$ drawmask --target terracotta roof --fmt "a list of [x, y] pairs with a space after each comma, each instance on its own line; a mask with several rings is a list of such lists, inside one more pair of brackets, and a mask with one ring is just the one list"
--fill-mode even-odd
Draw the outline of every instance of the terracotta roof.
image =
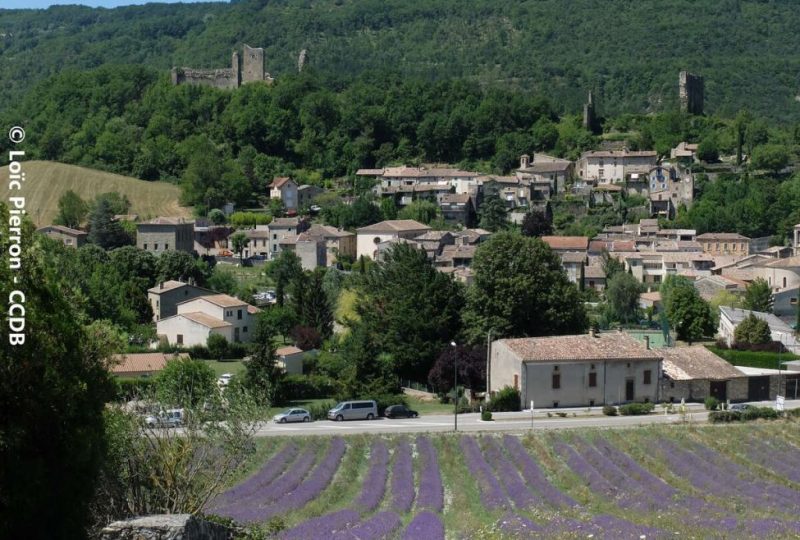
[[691, 380], [696, 379], [725, 380], [745, 377], [744, 373], [700, 344], [688, 347], [681, 347], [665, 348], [658, 350], [663, 356], [663, 371], [668, 378], [674, 380]]
[[154, 372], [162, 370], [168, 361], [177, 358], [191, 358], [187, 353], [172, 354], [158, 353], [128, 353], [113, 355], [112, 359], [111, 368], [112, 373], [119, 375], [130, 373]]
[[585, 262], [587, 257], [585, 252], [565, 252], [560, 254], [562, 263], [581, 263]]
[[286, 184], [290, 181], [291, 181], [291, 178], [287, 177], [275, 177], [269, 187], [272, 188], [280, 188]]
[[278, 348], [274, 351], [277, 356], [283, 356], [296, 354], [305, 352], [303, 350], [297, 347], [293, 346], [286, 346]]
[[300, 235], [284, 235], [279, 238], [278, 245], [294, 245], [301, 240]]
[[38, 232], [46, 234], [52, 230], [71, 236], [78, 237], [85, 236], [88, 234], [84, 231], [70, 228], [64, 226], [56, 225], [51, 225], [37, 229], [37, 233]]
[[247, 312], [250, 314], [256, 314], [261, 312], [262, 310], [254, 306], [250, 305], [248, 305], [247, 308]]
[[353, 233], [330, 226], [315, 224], [313, 224], [304, 234], [310, 237], [319, 236], [327, 239], [332, 238], [341, 238], [355, 236]]
[[609, 252], [636, 252], [636, 246], [634, 241], [622, 240], [592, 240], [589, 244], [589, 251], [593, 253], [599, 253], [604, 249]]
[[[270, 236], [269, 230], [259, 229], [249, 229], [244, 231], [245, 234], [248, 239], [264, 239], [264, 238], [268, 239]], [[231, 236], [236, 233], [231, 233], [230, 237]]]
[[457, 169], [445, 168], [408, 167], [403, 165], [398, 167], [386, 167], [383, 172], [383, 177], [387, 178], [396, 177], [456, 177], [477, 177], [483, 174], [471, 171], [465, 171]]
[[453, 236], [449, 231], [437, 231], [433, 230], [425, 233], [414, 238], [415, 241], [440, 241], [448, 235]]
[[384, 169], [358, 169], [355, 174], [358, 176], [382, 176], [384, 172]]
[[200, 287], [183, 282], [175, 280], [168, 280], [170, 281], [163, 282], [149, 289], [147, 291], [158, 294], [167, 292], [183, 287], [191, 287], [196, 289], [207, 290]]
[[441, 197], [441, 204], [466, 204], [470, 202], [471, 197], [468, 193], [460, 194], [452, 194], [448, 193]]
[[523, 169], [519, 169], [520, 172], [534, 174], [541, 173], [562, 172], [570, 168], [571, 162], [567, 161], [563, 161], [561, 162], [536, 162]]
[[646, 348], [644, 344], [629, 335], [618, 331], [604, 333], [599, 333], [594, 336], [588, 334], [550, 337], [508, 339], [500, 340], [524, 362], [541, 362], [581, 360], [587, 361], [594, 360], [602, 361], [625, 360], [629, 361], [642, 360], [657, 360], [662, 357], [653, 351]]
[[612, 158], [617, 157], [648, 157], [657, 158], [657, 151], [639, 151], [617, 150], [605, 151], [587, 151], [582, 154], [582, 158], [591, 157], [608, 157]]
[[559, 250], [584, 250], [582, 251], [588, 250], [589, 238], [585, 236], [542, 236], [541, 240], [548, 244], [552, 249]]
[[589, 265], [584, 268], [584, 279], [590, 278], [593, 279], [603, 279], [607, 277], [602, 267], [598, 265]]
[[428, 231], [432, 228], [414, 220], [388, 220], [357, 229], [357, 233], [391, 233], [398, 232], [421, 231]]
[[650, 292], [640, 293], [640, 299], [641, 299], [653, 302], [661, 302], [661, 295], [659, 291], [654, 291]]
[[800, 256], [793, 256], [791, 257], [774, 260], [760, 264], [760, 266], [768, 267], [773, 268], [791, 268], [800, 267]]
[[299, 218], [293, 217], [287, 218], [275, 218], [270, 222], [269, 227], [297, 227], [299, 224]]
[[178, 305], [199, 300], [205, 300], [211, 303], [224, 308], [233, 307], [239, 307], [247, 304], [244, 302], [231, 296], [224, 294], [213, 294], [199, 297], [179, 303]]
[[707, 240], [708, 241], [719, 241], [750, 240], [749, 238], [744, 236], [737, 233], [705, 233], [700, 235], [696, 236], [696, 240], [699, 241]]
[[609, 191], [618, 192], [622, 191], [623, 187], [617, 184], [600, 184], [592, 188], [599, 191]]
[[[218, 328], [232, 326], [230, 323], [201, 312], [193, 312], [189, 313], [183, 313], [173, 316], [176, 317], [183, 317], [187, 319], [200, 324], [209, 328]], [[171, 317], [158, 321], [161, 322], [173, 318]]]

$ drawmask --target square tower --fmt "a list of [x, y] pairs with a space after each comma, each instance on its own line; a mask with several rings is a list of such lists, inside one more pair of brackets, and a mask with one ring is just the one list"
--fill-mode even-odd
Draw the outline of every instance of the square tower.
[[245, 44], [243, 48], [243, 54], [241, 76], [241, 83], [265, 80], [264, 59], [264, 52], [263, 48], [252, 48]]

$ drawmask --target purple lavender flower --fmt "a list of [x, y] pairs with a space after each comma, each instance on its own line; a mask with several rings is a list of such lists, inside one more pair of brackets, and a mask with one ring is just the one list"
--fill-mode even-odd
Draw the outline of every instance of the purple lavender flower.
[[373, 511], [380, 503], [384, 496], [388, 472], [388, 468], [389, 454], [386, 446], [382, 441], [377, 441], [372, 446], [370, 458], [371, 464], [363, 485], [361, 493], [355, 504], [365, 512]]
[[359, 522], [360, 517], [358, 513], [353, 510], [345, 509], [305, 521], [291, 529], [285, 531], [279, 536], [283, 540], [315, 540], [321, 538], [326, 538], [334, 534], [339, 531]]
[[520, 442], [519, 439], [507, 434], [504, 438], [504, 444], [510, 455], [516, 463], [529, 486], [535, 489], [542, 497], [547, 502], [554, 507], [577, 507], [578, 503], [573, 499], [563, 493], [550, 483], [539, 466], [526, 451]]
[[420, 476], [420, 482], [418, 499], [417, 504], [418, 508], [428, 508], [437, 512], [441, 512], [443, 508], [443, 491], [442, 480], [436, 450], [428, 438], [419, 436], [416, 440], [416, 445], [422, 461]]
[[401, 523], [400, 517], [393, 512], [379, 512], [369, 519], [347, 529], [338, 532], [330, 537], [333, 540], [378, 540], [390, 537], [399, 527]]
[[445, 540], [445, 532], [444, 525], [436, 514], [428, 511], [423, 511], [415, 516], [406, 529], [403, 535], [403, 540]]
[[415, 493], [414, 488], [414, 480], [411, 445], [407, 442], [403, 441], [396, 446], [392, 477], [392, 508], [399, 513], [405, 513], [410, 510], [413, 502]]
[[492, 465], [497, 475], [497, 477], [505, 488], [510, 498], [516, 507], [522, 509], [530, 508], [541, 505], [541, 500], [533, 495], [520, 477], [519, 473], [512, 463], [506, 458], [501, 449], [493, 438], [489, 437], [484, 437], [485, 456]]
[[490, 509], [494, 509], [507, 507], [507, 500], [504, 491], [492, 472], [491, 468], [482, 456], [478, 445], [475, 439], [471, 437], [461, 437], [460, 444], [465, 455], [465, 460], [469, 470], [478, 483], [481, 488], [486, 507]]

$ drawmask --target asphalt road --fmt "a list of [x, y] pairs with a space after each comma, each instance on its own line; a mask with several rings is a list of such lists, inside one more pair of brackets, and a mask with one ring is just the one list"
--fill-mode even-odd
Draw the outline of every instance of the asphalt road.
[[[677, 414], [667, 415], [655, 413], [645, 416], [623, 416], [611, 417], [600, 415], [569, 417], [562, 418], [555, 416], [548, 418], [545, 413], [537, 411], [532, 421], [529, 413], [517, 413], [513, 416], [503, 417], [496, 416], [496, 420], [484, 422], [480, 420], [480, 414], [463, 414], [458, 416], [458, 432], [522, 432], [531, 430], [636, 426], [640, 425], [681, 423], [681, 416]], [[451, 432], [455, 429], [453, 415], [427, 415], [414, 419], [389, 419], [381, 418], [370, 421], [351, 421], [337, 422], [324, 420], [307, 423], [281, 424], [270, 423], [262, 424], [256, 432], [256, 437], [283, 436], [336, 435], [351, 434], [378, 433], [390, 434], [399, 433]], [[707, 418], [707, 411], [693, 409], [687, 415], [686, 420], [692, 422], [705, 422]]]

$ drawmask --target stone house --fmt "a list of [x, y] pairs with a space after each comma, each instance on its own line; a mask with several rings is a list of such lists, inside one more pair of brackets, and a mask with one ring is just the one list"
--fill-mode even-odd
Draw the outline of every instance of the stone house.
[[112, 375], [119, 377], [145, 377], [154, 375], [163, 369], [168, 361], [175, 359], [190, 359], [189, 353], [184, 353], [170, 354], [158, 352], [151, 352], [149, 353], [133, 353], [117, 354], [113, 355], [110, 365]]
[[214, 294], [214, 292], [194, 285], [174, 280], [162, 282], [153, 287], [148, 290], [148, 299], [151, 305], [153, 313], [153, 321], [156, 322], [160, 320], [177, 314], [177, 305], [182, 302], [202, 296]]
[[531, 338], [505, 339], [494, 341], [491, 346], [490, 375], [490, 391], [494, 393], [507, 386], [520, 390], [522, 407], [527, 408], [532, 400], [535, 407], [580, 407], [636, 401], [658, 402], [662, 356], [627, 334], [617, 331], [594, 334]]
[[145, 251], [149, 251], [157, 255], [169, 250], [176, 250], [190, 253], [194, 252], [194, 222], [184, 220], [184, 218], [160, 217], [149, 221], [137, 224], [137, 247]]
[[375, 259], [377, 250], [377, 245], [392, 239], [413, 239], [431, 230], [431, 227], [418, 222], [414, 220], [388, 220], [357, 229], [357, 259], [363, 256]]
[[734, 255], [744, 257], [749, 255], [750, 239], [737, 233], [706, 233], [697, 236], [695, 240], [701, 244], [704, 252], [714, 256], [723, 255]]
[[306, 208], [311, 205], [314, 198], [323, 193], [325, 190], [317, 186], [309, 185], [302, 185], [297, 188], [297, 205], [298, 209]]
[[205, 345], [211, 333], [224, 336], [229, 342], [250, 342], [255, 330], [256, 317], [260, 310], [236, 298], [223, 294], [215, 294], [199, 297], [179, 303], [176, 315], [162, 319], [157, 322], [157, 334], [165, 339], [169, 344], [182, 346]]
[[284, 346], [276, 349], [275, 352], [278, 367], [282, 368], [288, 375], [303, 375], [303, 360], [305, 353], [303, 350], [295, 346]]
[[601, 265], [588, 265], [583, 268], [583, 285], [584, 289], [593, 289], [598, 292], [602, 292], [606, 287], [606, 274]]
[[278, 256], [281, 250], [280, 246], [285, 237], [290, 236], [295, 236], [306, 230], [308, 224], [296, 217], [290, 217], [288, 218], [274, 218], [268, 226], [269, 236], [268, 242], [269, 248], [269, 258], [272, 259]]
[[62, 243], [66, 246], [76, 248], [83, 246], [87, 241], [88, 234], [84, 231], [79, 230], [57, 225], [51, 225], [37, 229], [38, 233], [43, 234]]
[[573, 162], [542, 154], [534, 154], [530, 156], [526, 154], [520, 157], [520, 167], [515, 172], [516, 177], [522, 181], [528, 182], [531, 187], [531, 200], [548, 200], [554, 196], [565, 192], [567, 182], [574, 175], [574, 166]]
[[657, 164], [657, 151], [631, 151], [625, 150], [610, 150], [588, 151], [583, 153], [577, 164], [578, 175], [582, 180], [590, 182], [596, 185], [614, 183], [622, 183], [630, 178], [632, 174], [647, 175], [648, 171]]
[[707, 397], [716, 397], [720, 402], [748, 400], [748, 377], [738, 369], [703, 346], [695, 345], [688, 347], [673, 347], [658, 350], [663, 356], [663, 374], [661, 396], [663, 400], [671, 402], [690, 401], [702, 401]]
[[254, 229], [250, 229], [243, 231], [247, 237], [248, 241], [247, 245], [243, 251], [243, 257], [248, 258], [248, 257], [259, 256], [269, 258], [271, 253], [270, 232], [268, 225], [259, 225]]
[[782, 343], [785, 347], [793, 352], [800, 352], [800, 345], [794, 335], [794, 331], [789, 325], [773, 314], [736, 308], [725, 306], [719, 306], [720, 314], [717, 335], [729, 347], [734, 345], [735, 341], [735, 329], [741, 322], [751, 314], [767, 323], [769, 327], [772, 340], [778, 342]]
[[448, 193], [441, 196], [439, 203], [444, 221], [449, 224], [457, 224], [468, 227], [474, 223], [476, 218], [476, 212], [473, 197], [469, 194], [452, 194]]
[[269, 195], [270, 199], [280, 199], [287, 210], [298, 210], [298, 184], [288, 177], [276, 177], [269, 186]]

